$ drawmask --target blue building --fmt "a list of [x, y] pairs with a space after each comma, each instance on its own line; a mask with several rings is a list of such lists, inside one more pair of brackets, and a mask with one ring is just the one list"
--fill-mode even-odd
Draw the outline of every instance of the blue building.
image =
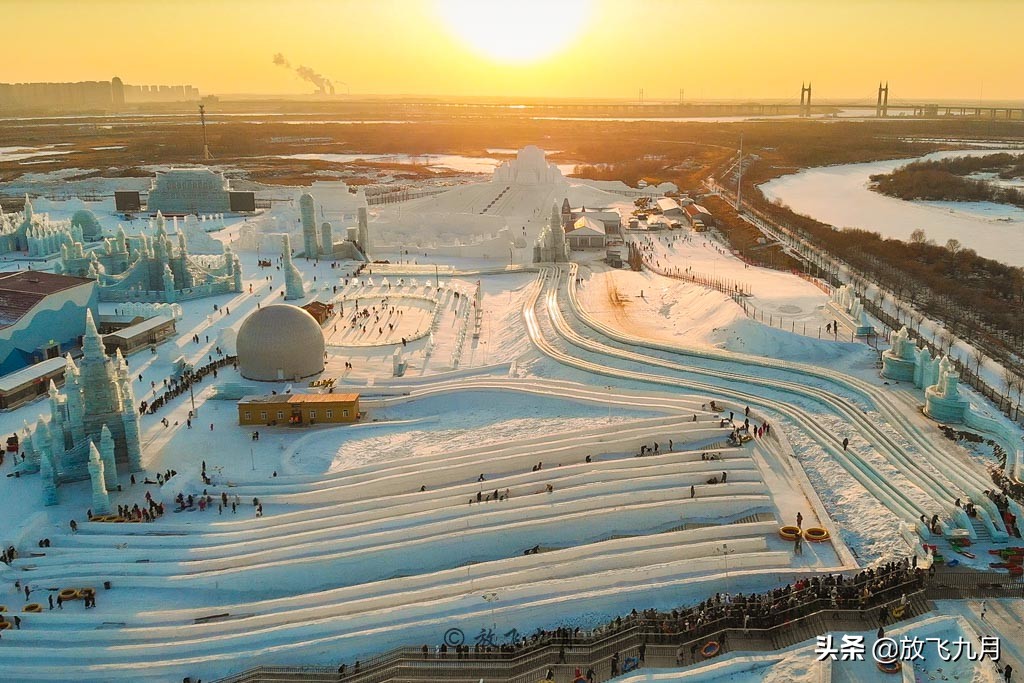
[[64, 355], [69, 349], [79, 347], [86, 328], [86, 313], [89, 309], [96, 315], [98, 297], [95, 281], [87, 278], [61, 275], [37, 271], [0, 272], [0, 376], [42, 361]]

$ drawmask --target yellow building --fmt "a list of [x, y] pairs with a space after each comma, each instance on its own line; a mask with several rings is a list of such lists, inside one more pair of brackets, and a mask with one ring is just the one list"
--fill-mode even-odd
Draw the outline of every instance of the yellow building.
[[239, 425], [309, 425], [321, 423], [348, 423], [357, 421], [359, 416], [359, 394], [355, 393], [344, 394], [329, 393], [325, 394], [283, 394], [246, 396], [238, 401]]

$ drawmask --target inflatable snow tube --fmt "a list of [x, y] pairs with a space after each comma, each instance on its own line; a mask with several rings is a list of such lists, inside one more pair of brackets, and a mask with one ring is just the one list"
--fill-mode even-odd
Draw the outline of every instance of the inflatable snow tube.
[[709, 641], [701, 648], [700, 652], [704, 658], [711, 658], [719, 654], [721, 650], [720, 644], [716, 641]]
[[11, 622], [6, 621], [2, 621], [1, 623], [0, 621], [0, 631], [5, 630], [11, 627]]
[[1008, 568], [1009, 574], [1018, 576], [1024, 574], [1024, 566], [1018, 565], [1013, 565]]
[[62, 589], [58, 594], [62, 601], [66, 601], [78, 599], [80, 596], [78, 590], [73, 588], [68, 588], [66, 589]]
[[811, 527], [803, 531], [803, 535], [805, 539], [811, 542], [822, 542], [827, 540], [831, 537], [829, 533], [826, 529], [819, 527]]
[[39, 613], [43, 612], [42, 604], [37, 603], [29, 603], [23, 607], [23, 613]]
[[901, 662], [897, 660], [891, 661], [881, 661], [877, 662], [878, 669], [884, 673], [889, 674], [896, 674], [901, 672], [902, 668]]
[[7, 611], [7, 606], [5, 605], [0, 605], [0, 613], [8, 612]]
[[898, 605], [894, 607], [891, 613], [892, 617], [896, 619], [901, 619], [904, 615], [906, 611], [906, 605]]
[[778, 534], [783, 540], [790, 541], [795, 541], [797, 537], [801, 534], [801, 529], [798, 527], [789, 525], [780, 527]]

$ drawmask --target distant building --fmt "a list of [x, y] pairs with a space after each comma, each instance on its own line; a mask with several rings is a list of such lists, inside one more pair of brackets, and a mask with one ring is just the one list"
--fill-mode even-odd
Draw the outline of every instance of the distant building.
[[329, 393], [327, 394], [282, 394], [246, 396], [238, 401], [239, 424], [252, 426], [261, 425], [309, 425], [321, 423], [331, 424], [356, 422], [359, 417], [359, 393], [339, 394]]
[[[589, 209], [585, 207], [575, 208], [570, 210], [568, 216], [569, 220], [564, 223], [567, 230], [579, 219], [585, 217], [599, 222], [603, 224], [606, 235], [613, 236], [621, 234], [621, 216], [617, 211], [600, 209]], [[563, 209], [563, 220], [565, 220], [564, 207]]]
[[697, 228], [697, 223], [700, 223], [701, 227], [708, 228], [714, 226], [714, 219], [707, 209], [695, 203], [689, 203], [683, 207], [684, 213], [691, 226]]
[[656, 204], [662, 215], [669, 217], [682, 217], [684, 212], [677, 201], [668, 197], [662, 197], [657, 199]]
[[601, 249], [605, 248], [607, 240], [604, 224], [589, 217], [581, 217], [573, 225], [573, 229], [565, 235], [571, 250]]
[[77, 348], [86, 329], [86, 314], [89, 309], [96, 310], [98, 298], [95, 280], [37, 271], [17, 271], [0, 274], [0, 374], [7, 374], [38, 362], [59, 356], [72, 348]]
[[0, 377], [0, 410], [10, 410], [47, 394], [51, 381], [58, 385], [63, 383], [67, 360], [64, 356], [58, 356]]
[[149, 192], [147, 207], [150, 212], [161, 212], [166, 215], [175, 214], [224, 213], [230, 211], [230, 183], [221, 173], [205, 168], [190, 168], [188, 169], [174, 169], [164, 172], [158, 172]]
[[125, 87], [122, 81], [119, 77], [114, 77], [111, 81], [112, 104], [115, 110], [120, 110], [124, 108], [125, 102]]
[[49, 111], [116, 111], [123, 110], [126, 104], [149, 102], [165, 102], [196, 101], [200, 99], [199, 91], [190, 85], [166, 86], [143, 86], [127, 85], [117, 76], [110, 81], [7, 83], [0, 83], [0, 111], [29, 111], [34, 110]]
[[327, 304], [314, 300], [300, 307], [305, 310], [322, 326], [334, 313], [334, 304]]
[[140, 350], [151, 348], [173, 337], [176, 331], [176, 324], [173, 316], [158, 315], [110, 333], [103, 335], [103, 343], [106, 353], [112, 354], [119, 350], [124, 357]]

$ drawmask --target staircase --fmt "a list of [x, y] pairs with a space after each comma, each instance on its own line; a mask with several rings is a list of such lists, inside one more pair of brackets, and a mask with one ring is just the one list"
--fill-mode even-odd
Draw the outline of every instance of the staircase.
[[990, 532], [983, 522], [977, 517], [969, 517], [971, 526], [974, 531], [976, 541], [980, 542], [992, 540]]

